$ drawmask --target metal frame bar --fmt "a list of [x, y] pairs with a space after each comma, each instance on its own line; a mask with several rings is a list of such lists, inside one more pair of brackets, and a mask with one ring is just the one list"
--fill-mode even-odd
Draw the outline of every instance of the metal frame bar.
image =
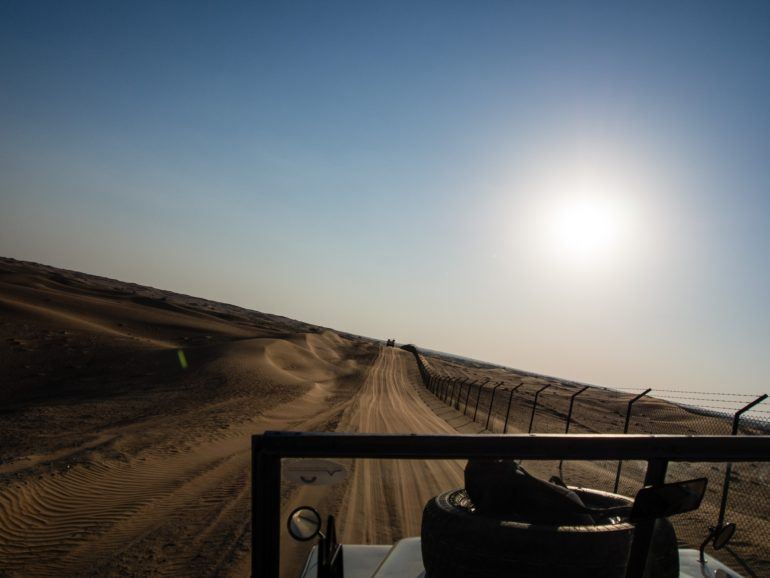
[[[520, 434], [514, 435], [487, 434], [483, 435], [388, 435], [286, 432], [267, 432], [252, 438], [252, 575], [267, 578], [278, 578], [280, 559], [280, 507], [281, 459], [287, 457], [410, 459], [512, 458], [543, 460], [555, 459], [592, 460], [637, 459], [649, 462], [645, 482], [658, 483], [664, 478], [667, 461], [721, 462], [770, 461], [770, 436], [690, 436], [545, 434], [533, 435]], [[640, 556], [649, 550], [649, 540], [641, 536], [634, 540], [631, 556]]]
[[770, 462], [770, 436], [707, 436], [620, 434], [458, 434], [454, 435], [376, 434], [359, 434], [328, 432], [270, 432], [252, 437], [261, 438], [261, 453], [286, 457], [383, 458], [390, 459], [462, 459], [470, 457], [491, 458], [520, 457], [527, 459], [549, 460], [556, 458], [587, 460], [635, 460], [666, 459], [670, 461], [721, 462]]
[[280, 457], [265, 450], [264, 444], [265, 436], [252, 436], [251, 472], [252, 508], [252, 576], [273, 576], [278, 578], [280, 569], [280, 500], [281, 466]]
[[[646, 565], [654, 531], [655, 519], [641, 521], [635, 524], [626, 576], [625, 578], [644, 578]], [[664, 483], [669, 460], [663, 459], [648, 460], [648, 465], [645, 476], [644, 486], [659, 485]]]

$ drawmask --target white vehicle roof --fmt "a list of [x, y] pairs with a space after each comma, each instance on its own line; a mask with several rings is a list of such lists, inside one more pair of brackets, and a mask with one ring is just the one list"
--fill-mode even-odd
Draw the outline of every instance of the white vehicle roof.
[[[421, 542], [419, 536], [400, 540], [394, 546], [382, 545], [343, 545], [343, 554], [345, 578], [424, 578], [425, 574], [421, 554]], [[713, 557], [706, 555], [704, 563], [700, 563], [698, 550], [690, 549], [679, 549], [680, 578], [744, 578], [741, 575]], [[316, 548], [314, 547], [300, 578], [316, 578], [317, 574]]]

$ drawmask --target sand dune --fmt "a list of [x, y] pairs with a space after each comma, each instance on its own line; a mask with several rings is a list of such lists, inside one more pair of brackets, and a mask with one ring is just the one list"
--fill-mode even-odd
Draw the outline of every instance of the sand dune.
[[[0, 497], [0, 559], [4, 568], [30, 575], [82, 574], [97, 568], [100, 574], [118, 573], [180, 575], [209, 574], [223, 561], [233, 563], [232, 547], [244, 548], [248, 523], [249, 435], [265, 429], [327, 429], [345, 405], [344, 386], [334, 377], [311, 383], [298, 398], [238, 423], [231, 409], [222, 404], [206, 409], [216, 413], [208, 430], [195, 438], [172, 441], [166, 433], [175, 417], [167, 416], [154, 435], [161, 443], [147, 445], [133, 455], [123, 452], [113, 456], [114, 448], [136, 436], [153, 437], [153, 424], [146, 421], [117, 429], [99, 448], [82, 448], [77, 460], [37, 460], [37, 466], [15, 472], [19, 474], [38, 473], [6, 479]], [[285, 388], [301, 382], [296, 363], [288, 369], [272, 364], [265, 353], [261, 375], [284, 377]], [[299, 357], [296, 346], [277, 346], [281, 353]], [[263, 353], [276, 343], [258, 343], [254, 349]], [[326, 375], [329, 371], [321, 361], [313, 376]], [[325, 402], [340, 400], [324, 408]]]
[[[206, 575], [236, 572], [247, 557], [249, 509], [249, 436], [265, 429], [333, 429], [378, 350], [371, 342], [356, 342], [325, 329], [194, 298], [4, 259], [0, 264], [0, 298], [3, 374], [9, 377], [0, 390], [5, 425], [0, 432], [0, 572], [21, 576], [104, 575]], [[188, 368], [181, 367], [177, 351], [184, 350]]]

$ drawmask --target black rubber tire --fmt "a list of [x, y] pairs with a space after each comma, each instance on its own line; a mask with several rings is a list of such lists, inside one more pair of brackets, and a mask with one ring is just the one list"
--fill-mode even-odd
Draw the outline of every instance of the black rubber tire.
[[[500, 520], [471, 512], [468, 497], [464, 490], [454, 490], [435, 497], [426, 504], [423, 514], [421, 535], [423, 561], [427, 578], [454, 578], [515, 576], [525, 578], [557, 576], [579, 578], [621, 578], [625, 576], [634, 527], [628, 523], [576, 526], [547, 526]], [[651, 578], [678, 578], [678, 553], [673, 529], [667, 521], [660, 521], [661, 531], [656, 530], [652, 556], [645, 575]], [[629, 504], [628, 498], [598, 491], [579, 489], [578, 493], [587, 505], [601, 507]]]

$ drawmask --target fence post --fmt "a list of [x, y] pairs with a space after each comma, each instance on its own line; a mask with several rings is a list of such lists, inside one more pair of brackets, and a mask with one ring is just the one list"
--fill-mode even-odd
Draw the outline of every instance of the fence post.
[[470, 378], [465, 378], [458, 381], [457, 386], [457, 397], [453, 404], [455, 410], [459, 411], [460, 400], [462, 392], [462, 388], [469, 379]]
[[[732, 463], [727, 463], [724, 483], [717, 525], [717, 530], [723, 526], [727, 503], [732, 470]], [[737, 411], [734, 415], [731, 435], [735, 436], [738, 432], [740, 417], [748, 410], [767, 399], [768, 395], [764, 394]]]
[[[474, 380], [469, 383], [468, 384], [468, 388], [466, 392], [465, 402], [464, 403], [463, 414], [466, 415], [470, 393], [472, 386], [475, 385], [478, 380]], [[459, 408], [459, 404], [458, 402], [458, 406]]]
[[[448, 389], [450, 390], [448, 394], [448, 399], [447, 401], [450, 406], [450, 408], [453, 404], [453, 399], [457, 381], [458, 381], [457, 378], [449, 378], [448, 376]], [[451, 384], [451, 389], [449, 388], [449, 384]]]
[[[640, 399], [648, 394], [653, 389], [649, 388], [644, 391], [633, 398], [628, 402], [623, 434], [627, 434], [629, 429], [630, 419], [633, 404]], [[617, 494], [621, 474], [622, 464], [622, 460], [619, 460], [616, 475], [613, 492]]]
[[538, 390], [535, 394], [534, 398], [532, 411], [529, 426], [528, 433], [531, 433], [532, 431], [536, 409], [537, 407], [539, 394], [547, 389], [554, 384], [547, 384]]
[[420, 376], [423, 382], [423, 385], [427, 385], [426, 369], [421, 358], [419, 354], [415, 351], [413, 354], [415, 358], [416, 364], [417, 362], [419, 373], [420, 371]]
[[478, 408], [480, 397], [484, 382], [478, 384], [477, 397], [476, 403], [475, 405], [475, 409], [472, 420], [473, 421], [475, 422], [475, 419]]
[[[569, 432], [575, 399], [589, 388], [589, 386], [585, 386], [570, 397], [569, 407], [567, 416], [566, 421], [565, 434], [568, 434]], [[563, 472], [563, 460], [560, 460], [559, 467], [559, 474], [560, 478], [564, 479]]]
[[489, 429], [490, 418], [497, 389], [504, 384], [502, 382], [498, 382], [496, 386], [494, 387], [492, 392], [491, 399], [488, 411], [488, 414], [485, 426], [485, 430]]
[[478, 392], [477, 399], [473, 416], [474, 423], [476, 419], [479, 406], [480, 398], [482, 390], [484, 385], [490, 381], [490, 379], [488, 378], [484, 378], [487, 380], [479, 384], [479, 388]]
[[456, 379], [456, 387], [453, 393], [452, 399], [450, 399], [450, 405], [453, 405], [454, 409], [459, 411], [460, 400], [461, 396], [462, 388], [468, 380], [468, 378], [461, 379]]
[[508, 402], [506, 416], [504, 424], [504, 428], [503, 433], [506, 434], [509, 420], [511, 404], [513, 395], [516, 390], [520, 388], [524, 384], [520, 384], [511, 389]]

